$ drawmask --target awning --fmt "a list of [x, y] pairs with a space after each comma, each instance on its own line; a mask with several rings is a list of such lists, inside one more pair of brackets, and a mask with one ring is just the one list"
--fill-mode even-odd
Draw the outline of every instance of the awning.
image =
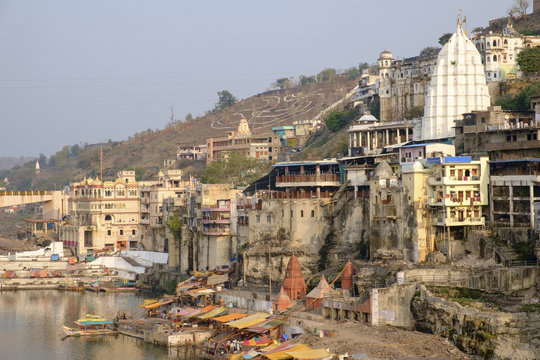
[[155, 309], [163, 305], [166, 305], [171, 303], [175, 301], [174, 297], [170, 299], [167, 299], [154, 303], [147, 305], [143, 305], [142, 307], [148, 310], [149, 310]]
[[267, 319], [271, 315], [266, 313], [261, 313], [259, 312], [238, 320], [232, 321], [225, 323], [225, 325], [236, 328], [241, 329], [249, 327], [260, 323]]
[[312, 350], [310, 347], [304, 344], [296, 344], [291, 347], [286, 349], [282, 351], [274, 352], [273, 353], [261, 354], [265, 357], [271, 360], [291, 359], [295, 359], [292, 355], [289, 355], [290, 352], [306, 352]]
[[296, 350], [296, 348], [293, 349], [288, 351], [285, 351], [286, 354], [290, 356], [294, 359], [323, 359], [328, 357], [333, 356], [333, 354], [324, 349], [318, 349], [300, 350]]
[[276, 327], [283, 324], [284, 322], [285, 321], [274, 319], [270, 319], [272, 320], [269, 320], [251, 327], [247, 328], [248, 331], [256, 333], [261, 333], [267, 331]]
[[198, 318], [203, 319], [208, 319], [224, 314], [227, 310], [225, 307], [221, 306], [209, 311], [202, 315], [198, 316]]
[[207, 286], [212, 286], [224, 283], [230, 280], [228, 274], [219, 275], [215, 274], [216, 275], [211, 275], [207, 280]]
[[186, 316], [192, 314], [196, 312], [198, 313], [199, 310], [195, 308], [187, 308], [181, 311], [176, 314], [178, 316]]
[[274, 341], [266, 336], [261, 336], [263, 337], [255, 337], [251, 339], [243, 341], [242, 344], [242, 345], [249, 346], [259, 346], [266, 345]]
[[209, 306], [207, 306], [200, 309], [195, 309], [197, 310], [185, 316], [187, 318], [195, 317], [196, 316], [207, 313], [208, 312], [217, 307], [218, 306], [211, 305]]
[[206, 289], [206, 288], [204, 289], [196, 289], [187, 291], [186, 294], [192, 297], [196, 297], [195, 298], [200, 296], [209, 295], [215, 293], [215, 290], [211, 289]]
[[231, 314], [225, 315], [217, 317], [210, 319], [212, 320], [224, 323], [227, 322], [243, 318], [248, 315], [247, 314], [237, 313], [233, 313]]

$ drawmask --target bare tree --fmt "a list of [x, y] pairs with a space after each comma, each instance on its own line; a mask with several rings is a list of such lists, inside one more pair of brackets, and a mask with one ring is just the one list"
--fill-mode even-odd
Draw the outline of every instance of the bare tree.
[[530, 0], [515, 0], [514, 4], [513, 5], [508, 11], [508, 15], [513, 16], [519, 15], [520, 16], [524, 16], [527, 14], [527, 10], [530, 6]]

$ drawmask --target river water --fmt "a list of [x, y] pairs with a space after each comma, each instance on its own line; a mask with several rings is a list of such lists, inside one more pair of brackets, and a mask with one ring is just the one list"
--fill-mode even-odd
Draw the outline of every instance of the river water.
[[8, 291], [0, 292], [0, 360], [25, 359], [68, 359], [72, 360], [85, 359], [105, 360], [172, 359], [197, 359], [190, 349], [181, 348], [179, 351], [169, 352], [168, 348], [155, 346], [136, 339], [121, 335], [84, 338], [75, 337], [65, 338], [60, 326], [64, 325], [74, 327], [73, 321], [88, 313], [94, 313], [109, 318], [114, 318], [118, 312], [124, 312], [128, 315], [138, 310], [138, 305], [143, 302], [143, 298], [134, 294], [102, 294], [58, 291], [54, 290], [30, 290], [28, 291]]

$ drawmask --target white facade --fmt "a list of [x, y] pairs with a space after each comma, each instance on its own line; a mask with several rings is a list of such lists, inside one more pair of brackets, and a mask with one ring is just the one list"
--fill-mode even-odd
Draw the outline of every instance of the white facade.
[[456, 119], [460, 119], [462, 114], [476, 110], [485, 110], [491, 104], [483, 66], [481, 56], [476, 48], [463, 31], [460, 22], [458, 28], [438, 55], [437, 64], [432, 75], [428, 93], [426, 98], [423, 125], [423, 139], [436, 139], [454, 137], [454, 123]]

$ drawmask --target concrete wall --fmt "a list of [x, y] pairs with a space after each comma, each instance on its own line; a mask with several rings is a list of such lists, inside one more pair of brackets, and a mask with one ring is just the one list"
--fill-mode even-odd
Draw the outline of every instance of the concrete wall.
[[377, 324], [384, 324], [406, 328], [412, 328], [414, 324], [414, 320], [410, 308], [410, 302], [416, 290], [416, 284], [402, 285], [395, 284], [387, 288], [382, 288], [376, 289], [378, 293], [377, 304], [373, 296], [370, 297], [372, 310], [379, 308], [378, 309], [378, 320], [374, 318], [377, 314], [372, 314], [372, 323]]
[[471, 277], [463, 283], [463, 286], [478, 289], [489, 289], [498, 290], [504, 292], [510, 292], [523, 290], [535, 287], [540, 280], [540, 267], [514, 267], [512, 268], [504, 268], [494, 269]]
[[271, 301], [266, 301], [266, 295], [249, 291], [241, 290], [229, 290], [229, 291], [216, 294], [216, 301], [223, 300], [225, 306], [233, 305], [233, 307], [245, 309], [252, 311], [263, 312], [269, 312], [271, 309]]

